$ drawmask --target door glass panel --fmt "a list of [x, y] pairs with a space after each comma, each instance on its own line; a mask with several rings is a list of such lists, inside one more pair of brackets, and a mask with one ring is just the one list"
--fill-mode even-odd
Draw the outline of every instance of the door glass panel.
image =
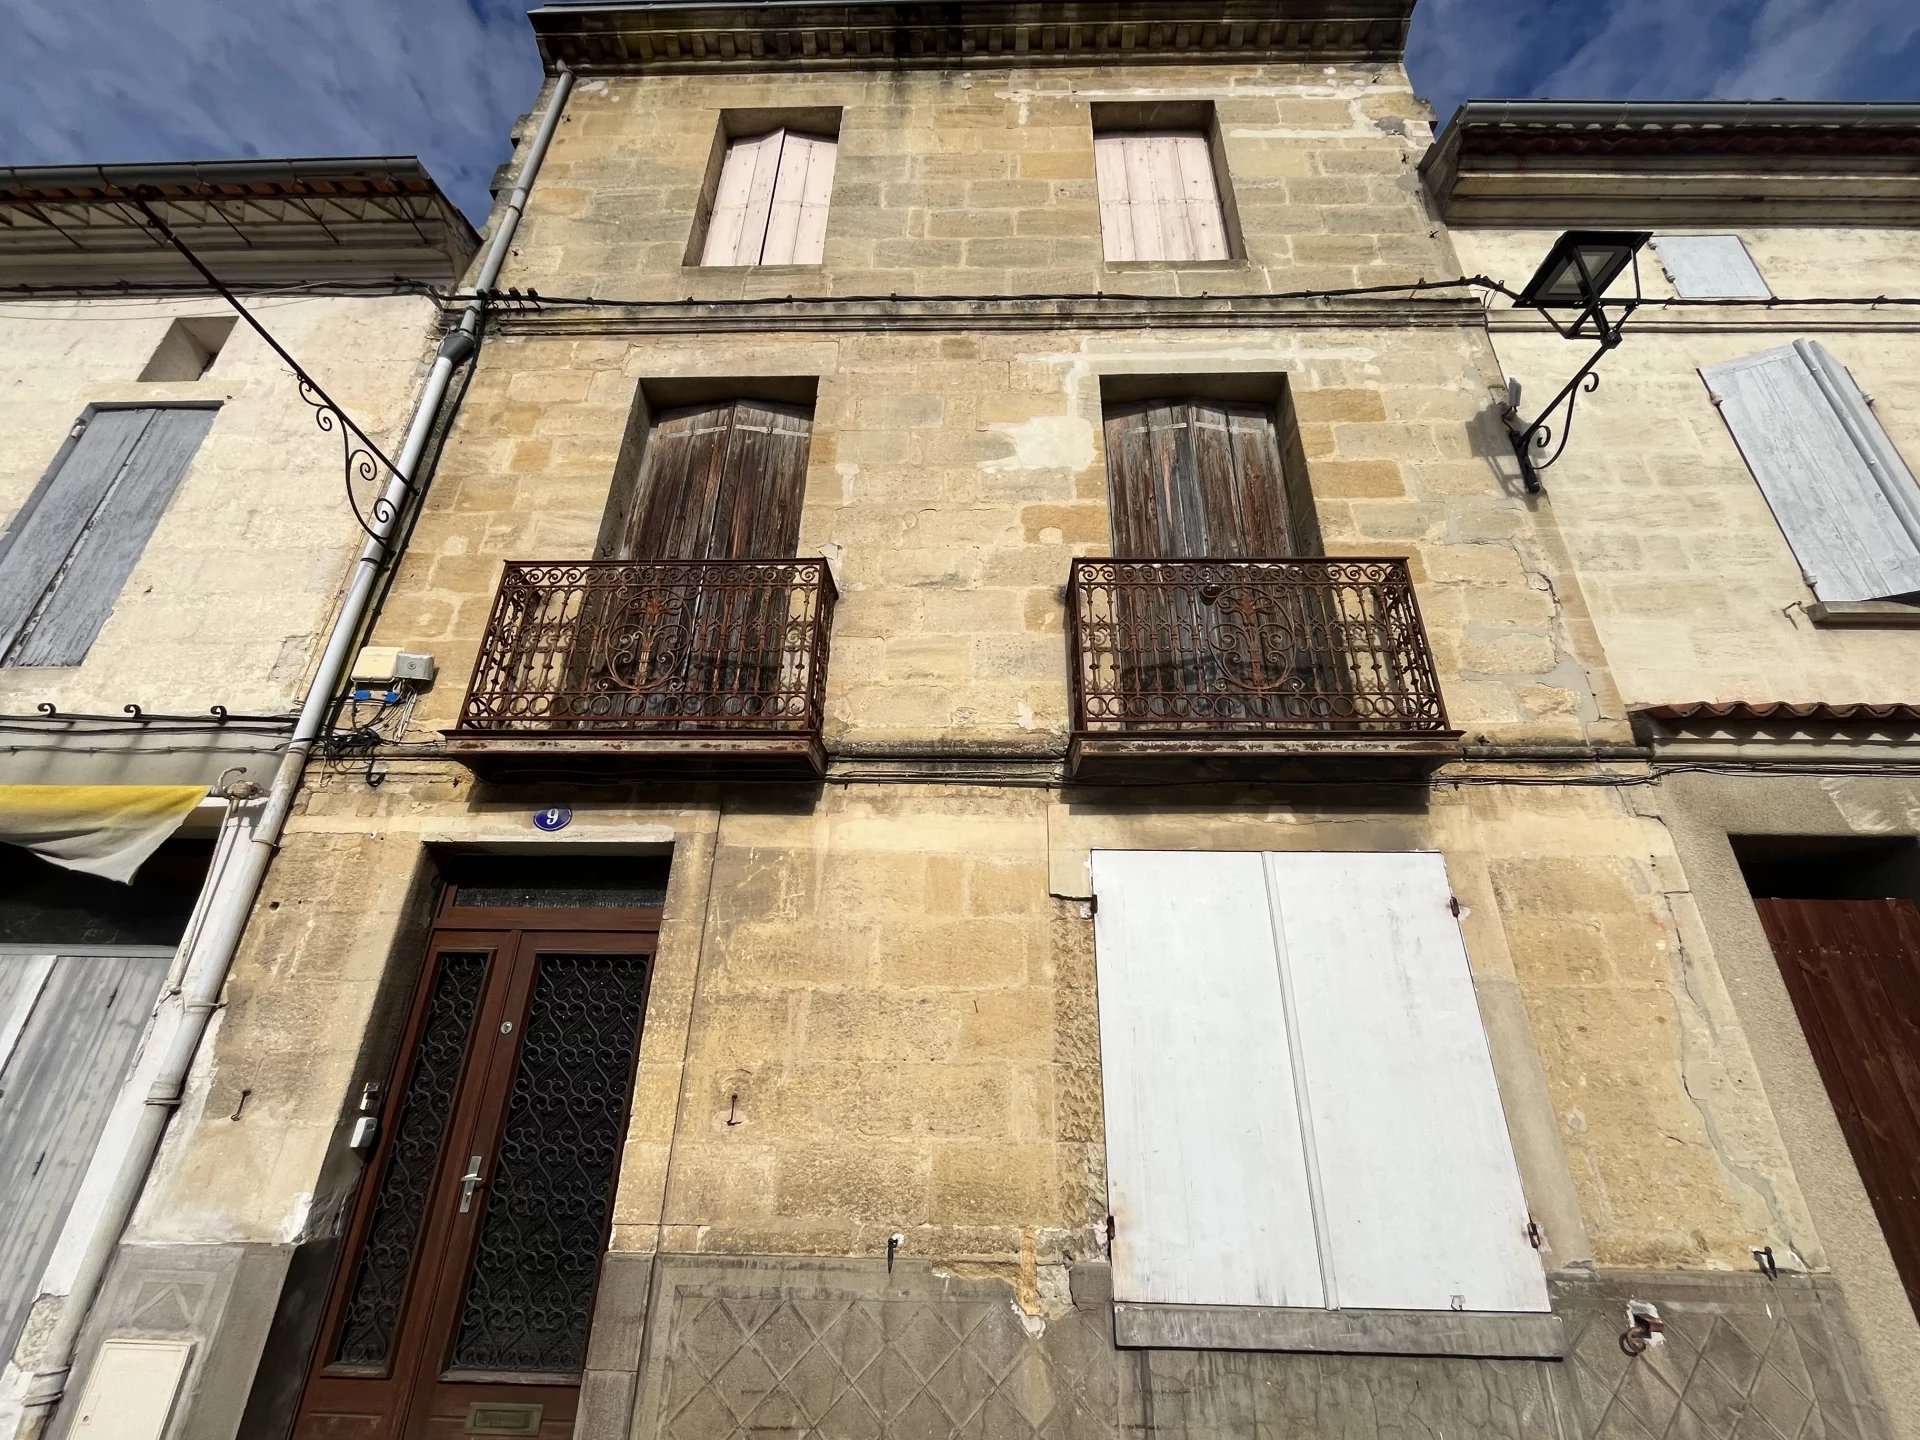
[[625, 1123], [644, 997], [646, 962], [637, 956], [542, 954], [478, 1246], [462, 1307], [452, 1361], [454, 1369], [553, 1374], [577, 1373], [583, 1366], [596, 1273], [605, 1238]]
[[444, 953], [419, 1045], [417, 1061], [409, 1080], [364, 1248], [344, 1312], [334, 1358], [336, 1364], [382, 1366], [388, 1359], [425, 1211], [489, 958], [485, 952]]

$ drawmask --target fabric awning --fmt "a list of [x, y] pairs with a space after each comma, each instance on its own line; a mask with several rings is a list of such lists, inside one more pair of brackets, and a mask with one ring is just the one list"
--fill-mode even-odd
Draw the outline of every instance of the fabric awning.
[[0, 842], [21, 846], [56, 865], [125, 883], [130, 882], [142, 864], [171, 836], [208, 792], [205, 786], [112, 786], [0, 785]]

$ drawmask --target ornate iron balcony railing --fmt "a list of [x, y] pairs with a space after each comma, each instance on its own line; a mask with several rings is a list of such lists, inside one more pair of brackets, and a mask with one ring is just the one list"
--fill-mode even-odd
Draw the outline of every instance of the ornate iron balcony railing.
[[808, 737], [817, 743], [821, 731], [829, 635], [836, 592], [824, 559], [675, 562], [508, 562], [454, 737], [466, 739], [529, 734], [576, 737]]
[[1069, 637], [1074, 731], [1086, 738], [1439, 738], [1451, 738], [1431, 654], [1405, 559], [1298, 558], [1267, 560], [1075, 560], [1069, 590]]

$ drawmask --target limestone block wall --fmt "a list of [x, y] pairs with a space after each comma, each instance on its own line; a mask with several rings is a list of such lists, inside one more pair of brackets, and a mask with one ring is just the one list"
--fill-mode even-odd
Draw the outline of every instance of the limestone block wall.
[[[553, 785], [479, 792], [417, 761], [372, 792], [349, 770], [321, 777], [289, 837], [239, 961], [215, 1040], [134, 1232], [140, 1244], [284, 1242], [321, 1226], [354, 1178], [341, 1144], [358, 1087], [389, 1064], [395, 1013], [417, 974], [434, 849], [482, 846], [531, 855], [672, 851], [673, 870], [614, 1221], [613, 1248], [630, 1252], [871, 1255], [899, 1229], [913, 1255], [999, 1273], [1040, 1306], [1074, 1259], [1099, 1258], [1105, 1197], [1093, 944], [1085, 859], [1090, 849], [1439, 849], [1447, 858], [1530, 1204], [1548, 1235], [1550, 1264], [1744, 1269], [1758, 1244], [1815, 1269], [1823, 1258], [1708, 941], [1684, 891], [1664, 828], [1613, 787], [1442, 784], [1428, 806], [1397, 806], [1381, 796], [1191, 793], [1164, 807], [1126, 797], [936, 784], [838, 784], [807, 805], [761, 791], [668, 794]], [[577, 812], [563, 839], [539, 839], [530, 812], [560, 800]]]
[[[1701, 368], [1805, 339], [1817, 340], [1850, 369], [1909, 466], [1920, 466], [1920, 395], [1909, 380], [1920, 360], [1910, 312], [1855, 307], [1662, 307], [1672, 291], [1651, 249], [1642, 260], [1650, 306], [1629, 323], [1626, 342], [1603, 362], [1601, 388], [1580, 402], [1573, 444], [1547, 477], [1551, 514], [1567, 546], [1617, 684], [1630, 705], [1725, 699], [1891, 703], [1920, 698], [1920, 633], [1911, 629], [1817, 628], [1805, 613], [1815, 597], [1699, 373]], [[1802, 298], [1910, 293], [1920, 268], [1920, 236], [1905, 231], [1758, 229], [1739, 232], [1776, 296]], [[1540, 326], [1496, 314], [1493, 338], [1503, 368], [1541, 405], [1586, 357], [1586, 347], [1560, 341]], [[1510, 280], [1528, 274], [1552, 238], [1545, 232], [1459, 231], [1454, 236], [1466, 265]]]
[[[659, 299], [916, 294], [1240, 293], [1387, 282], [1449, 273], [1445, 242], [1425, 219], [1413, 168], [1431, 135], [1428, 114], [1397, 65], [1135, 66], [856, 74], [796, 70], [776, 75], [594, 77], [575, 85], [506, 279], [551, 295], [583, 293]], [[1203, 101], [1214, 104], [1244, 241], [1244, 259], [1187, 266], [1106, 265], [1101, 245], [1091, 125], [1094, 102]], [[723, 110], [803, 111], [839, 107], [839, 150], [822, 266], [743, 269], [687, 266], [695, 216]]]
[[1490, 359], [1483, 340], [1468, 328], [1278, 328], [891, 333], [666, 335], [602, 333], [576, 338], [527, 320], [487, 345], [375, 640], [435, 652], [441, 677], [415, 716], [417, 739], [454, 724], [504, 561], [590, 557], [636, 392], [651, 379], [804, 376], [818, 382], [799, 553], [832, 557], [841, 595], [828, 671], [828, 744], [840, 749], [921, 741], [1058, 750], [1067, 721], [1063, 590], [1072, 556], [1110, 553], [1101, 414], [1102, 379], [1154, 374], [1178, 392], [1186, 376], [1254, 372], [1286, 375], [1299, 419], [1315, 506], [1330, 554], [1409, 556], [1453, 723], [1489, 739], [1621, 738], [1620, 708], [1599, 665], [1591, 626], [1557, 538], [1518, 493], [1489, 405]]
[[[202, 712], [215, 703], [239, 713], [280, 713], [298, 703], [349, 565], [364, 539], [345, 503], [339, 436], [319, 432], [286, 367], [244, 323], [236, 326], [205, 378], [190, 382], [138, 381], [173, 318], [230, 315], [216, 296], [194, 299], [7, 303], [0, 327], [0, 429], [9, 439], [0, 459], [0, 527], [9, 524], [43, 477], [88, 406], [215, 402], [219, 413], [83, 664], [74, 668], [0, 668], [0, 711], [28, 713], [42, 700], [69, 711], [118, 713], [130, 701], [154, 712]], [[418, 297], [355, 298], [278, 296], [251, 301], [278, 338], [389, 453], [403, 431], [432, 345], [433, 304]]]

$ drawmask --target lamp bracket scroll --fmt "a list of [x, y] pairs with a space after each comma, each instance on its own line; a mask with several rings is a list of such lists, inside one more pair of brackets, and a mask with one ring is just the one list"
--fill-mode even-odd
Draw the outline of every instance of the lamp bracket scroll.
[[[1541, 491], [1540, 475], [1560, 458], [1570, 438], [1574, 413], [1580, 396], [1595, 392], [1601, 380], [1595, 369], [1601, 360], [1621, 343], [1625, 323], [1643, 301], [1638, 254], [1652, 236], [1643, 232], [1570, 231], [1560, 237], [1528, 285], [1518, 294], [1497, 286], [1520, 306], [1537, 310], [1563, 339], [1597, 341], [1597, 349], [1532, 422], [1522, 419], [1518, 383], [1510, 382], [1504, 414], [1527, 493]], [[1630, 268], [1634, 279], [1632, 296], [1607, 296], [1608, 288]]]

